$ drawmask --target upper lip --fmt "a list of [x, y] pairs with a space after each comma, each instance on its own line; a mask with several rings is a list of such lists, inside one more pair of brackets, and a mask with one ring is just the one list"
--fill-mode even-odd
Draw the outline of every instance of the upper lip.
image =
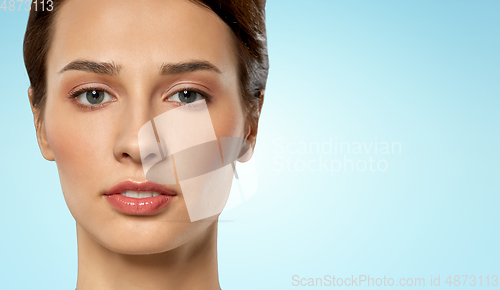
[[151, 191], [166, 195], [173, 196], [177, 194], [172, 190], [160, 184], [152, 183], [147, 181], [143, 182], [138, 182], [130, 180], [125, 181], [121, 182], [112, 187], [107, 191], [105, 195], [121, 194], [127, 191], [139, 191], [137, 192]]

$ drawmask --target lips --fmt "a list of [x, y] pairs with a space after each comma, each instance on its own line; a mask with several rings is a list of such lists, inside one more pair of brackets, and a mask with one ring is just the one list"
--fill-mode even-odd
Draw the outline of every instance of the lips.
[[119, 211], [126, 214], [135, 215], [150, 215], [158, 212], [167, 206], [176, 194], [175, 192], [162, 185], [149, 182], [136, 182], [128, 180], [114, 186], [106, 192], [105, 196], [109, 203]]

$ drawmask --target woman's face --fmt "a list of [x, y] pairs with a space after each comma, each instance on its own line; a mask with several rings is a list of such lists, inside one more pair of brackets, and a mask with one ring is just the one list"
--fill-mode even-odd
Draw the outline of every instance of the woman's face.
[[[105, 193], [115, 185], [126, 180], [145, 181], [138, 142], [138, 130], [154, 117], [178, 106], [182, 98], [176, 93], [185, 89], [196, 90], [210, 97], [206, 101], [216, 136], [245, 137], [245, 121], [239, 95], [237, 61], [229, 27], [213, 12], [188, 0], [175, 0], [127, 1], [69, 0], [59, 9], [47, 61], [48, 90], [41, 135], [41, 149], [45, 157], [56, 161], [65, 200], [80, 229], [106, 248], [123, 253], [156, 253], [172, 249], [205, 232], [216, 220], [217, 216], [191, 223], [179, 183], [166, 186], [177, 194], [167, 207], [152, 215], [128, 215], [117, 210], [106, 200]], [[203, 66], [187, 71], [160, 72], [162, 67], [193, 62], [210, 63], [216, 70]], [[80, 64], [66, 66], [76, 60]]]

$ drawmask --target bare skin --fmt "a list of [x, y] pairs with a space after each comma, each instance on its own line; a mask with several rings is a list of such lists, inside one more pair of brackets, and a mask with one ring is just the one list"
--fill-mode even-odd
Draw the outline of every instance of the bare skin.
[[[200, 5], [187, 0], [171, 0], [129, 1], [67, 0], [58, 13], [47, 62], [47, 98], [43, 120], [37, 133], [42, 156], [57, 163], [64, 198], [77, 223], [78, 259], [77, 290], [121, 289], [220, 289], [217, 268], [217, 215], [195, 222], [190, 222], [179, 184], [167, 186], [178, 193], [167, 207], [157, 214], [146, 216], [126, 215], [115, 210], [105, 199], [103, 194], [113, 186], [123, 180], [145, 181], [138, 145], [138, 130], [152, 118], [179, 105], [171, 96], [187, 88], [194, 88], [211, 96], [207, 103], [216, 135], [246, 138], [254, 145], [256, 129], [248, 125], [242, 107], [238, 84], [237, 58], [230, 29], [216, 14]], [[201, 69], [190, 72], [162, 74], [160, 68], [165, 65], [194, 62], [208, 63], [217, 69]], [[96, 90], [106, 92], [105, 101], [90, 108], [83, 98], [69, 96], [78, 89]], [[63, 69], [73, 61], [86, 61], [114, 68], [109, 71], [97, 73], [86, 69]], [[34, 110], [35, 122], [40, 113]]]

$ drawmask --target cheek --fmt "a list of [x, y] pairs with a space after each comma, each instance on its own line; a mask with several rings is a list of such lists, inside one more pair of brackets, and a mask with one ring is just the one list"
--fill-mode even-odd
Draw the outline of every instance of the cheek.
[[245, 119], [242, 108], [241, 103], [238, 99], [235, 99], [230, 102], [226, 102], [222, 105], [210, 111], [210, 115], [213, 126], [217, 137], [244, 137], [244, 131]]
[[71, 179], [71, 183], [76, 183], [81, 186], [82, 181], [92, 182], [98, 176], [100, 171], [97, 167], [101, 165], [107, 160], [112, 152], [109, 129], [96, 119], [90, 118], [79, 118], [78, 116], [67, 114], [62, 114], [55, 111], [46, 115], [50, 116], [46, 121], [46, 131], [49, 144], [55, 157], [62, 183], [67, 179]]

